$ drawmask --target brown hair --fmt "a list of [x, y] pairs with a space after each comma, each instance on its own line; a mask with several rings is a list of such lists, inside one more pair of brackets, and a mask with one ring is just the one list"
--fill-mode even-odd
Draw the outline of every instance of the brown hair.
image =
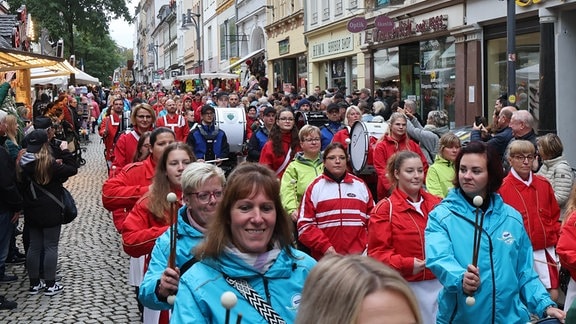
[[282, 249], [286, 250], [289, 255], [293, 256], [290, 249], [292, 242], [293, 223], [284, 210], [280, 197], [280, 184], [274, 172], [265, 166], [257, 163], [245, 162], [241, 164], [229, 175], [222, 200], [218, 207], [217, 213], [208, 229], [204, 241], [197, 246], [195, 254], [203, 258], [218, 258], [223, 252], [225, 247], [232, 243], [232, 234], [230, 226], [231, 220], [231, 211], [235, 203], [239, 200], [249, 198], [259, 193], [263, 193], [274, 202], [276, 214], [276, 222], [270, 244], [273, 244], [276, 240]]

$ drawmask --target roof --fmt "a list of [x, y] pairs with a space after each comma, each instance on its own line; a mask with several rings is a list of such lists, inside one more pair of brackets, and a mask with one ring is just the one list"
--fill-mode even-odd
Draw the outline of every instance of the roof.
[[0, 15], [0, 48], [12, 48], [12, 38], [13, 28], [18, 24], [16, 15]]
[[[4, 48], [0, 53], [0, 72], [13, 71], [15, 70], [28, 69], [36, 67], [45, 67], [59, 65], [64, 61], [64, 58], [42, 55], [30, 52], [20, 51], [20, 50]], [[65, 70], [69, 70], [66, 66], [61, 68]]]

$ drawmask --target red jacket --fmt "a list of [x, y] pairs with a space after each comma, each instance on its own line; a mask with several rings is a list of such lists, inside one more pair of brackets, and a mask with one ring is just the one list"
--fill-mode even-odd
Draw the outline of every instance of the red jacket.
[[201, 108], [203, 105], [202, 101], [197, 101], [193, 99], [192, 102], [192, 108], [194, 111], [194, 118], [197, 124], [201, 122]]
[[105, 157], [107, 161], [114, 161], [114, 139], [116, 134], [118, 130], [121, 119], [116, 113], [112, 113], [110, 116], [105, 117], [100, 125], [99, 134], [103, 139], [105, 147]]
[[126, 217], [135, 204], [148, 190], [155, 172], [155, 163], [150, 155], [145, 161], [132, 163], [126, 166], [114, 176], [105, 181], [102, 188], [102, 199], [103, 205], [107, 210], [112, 211], [114, 224], [118, 231], [122, 231], [123, 224]]
[[186, 137], [188, 136], [189, 130], [187, 126], [187, 122], [186, 118], [181, 115], [177, 114], [170, 115], [168, 113], [166, 116], [160, 117], [156, 120], [156, 127], [165, 127], [169, 128], [174, 131], [176, 136], [176, 140], [182, 142], [186, 142]]
[[279, 156], [275, 155], [273, 151], [273, 144], [270, 138], [268, 141], [267, 141], [262, 149], [259, 160], [259, 163], [264, 165], [268, 167], [274, 171], [277, 175], [280, 180], [286, 168], [293, 158], [297, 152], [302, 151], [299, 145], [296, 146], [295, 151], [290, 152], [287, 163], [285, 163], [287, 157], [286, 153], [290, 150], [291, 138], [291, 133], [282, 133], [282, 145], [284, 154]]
[[571, 275], [572, 279], [576, 280], [576, 210], [567, 217], [563, 226], [562, 227], [558, 242], [556, 247], [556, 251], [560, 259], [562, 266], [569, 270]]
[[115, 146], [114, 153], [114, 160], [112, 165], [119, 169], [123, 168], [126, 164], [132, 163], [134, 156], [136, 152], [138, 142], [140, 135], [134, 129], [128, 133], [124, 133], [119, 137]]
[[505, 178], [499, 192], [505, 202], [517, 210], [522, 216], [525, 228], [533, 246], [534, 251], [557, 245], [560, 229], [560, 209], [555, 197], [553, 189], [547, 180], [540, 175], [532, 174], [532, 183], [528, 186], [513, 175], [512, 169]]
[[338, 254], [360, 254], [366, 251], [368, 218], [371, 211], [374, 206], [374, 202], [370, 192], [363, 180], [347, 172], [344, 178], [339, 184], [325, 174], [320, 175], [308, 187], [303, 197], [299, 208], [297, 225], [298, 229], [299, 241], [311, 249], [311, 255], [318, 261], [330, 247], [334, 247]]
[[386, 176], [387, 171], [386, 169], [388, 160], [394, 153], [405, 150], [413, 151], [419, 155], [422, 161], [424, 169], [424, 176], [425, 178], [428, 168], [428, 164], [426, 159], [421, 150], [420, 146], [414, 141], [405, 137], [406, 135], [398, 141], [386, 134], [384, 138], [375, 145], [373, 156], [374, 167], [378, 177], [378, 181], [377, 192], [379, 200], [389, 196], [391, 185]]
[[[368, 230], [368, 255], [388, 265], [399, 272], [407, 281], [422, 281], [436, 278], [428, 268], [413, 276], [414, 258], [425, 260], [425, 231], [429, 213], [442, 199], [420, 189], [420, 195], [423, 200], [421, 205], [422, 215], [407, 200], [407, 194], [395, 188], [389, 199], [382, 199], [371, 212]], [[390, 202], [392, 206], [392, 215], [390, 215]]]
[[[126, 218], [122, 231], [122, 242], [124, 251], [129, 255], [136, 258], [151, 253], [155, 243], [156, 239], [168, 229], [170, 216], [168, 211], [165, 212], [163, 219], [159, 219], [150, 213], [148, 206], [150, 197], [148, 192], [137, 202]], [[176, 211], [181, 207], [181, 202], [178, 201]], [[181, 192], [176, 192], [177, 197], [182, 197]]]

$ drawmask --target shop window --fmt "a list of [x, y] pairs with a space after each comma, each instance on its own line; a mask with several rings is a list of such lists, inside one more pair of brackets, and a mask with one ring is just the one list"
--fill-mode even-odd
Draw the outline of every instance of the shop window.
[[331, 71], [332, 87], [338, 88], [338, 89], [346, 86], [346, 62], [345, 58], [340, 60], [335, 60], [331, 61]]
[[[521, 109], [528, 109], [538, 121], [539, 117], [539, 90], [540, 32], [535, 32], [516, 36], [516, 83], [515, 88], [516, 106]], [[492, 119], [495, 101], [499, 97], [503, 94], [509, 95], [507, 91], [507, 43], [506, 38], [497, 38], [486, 41], [486, 62], [487, 102], [489, 122], [493, 123]]]

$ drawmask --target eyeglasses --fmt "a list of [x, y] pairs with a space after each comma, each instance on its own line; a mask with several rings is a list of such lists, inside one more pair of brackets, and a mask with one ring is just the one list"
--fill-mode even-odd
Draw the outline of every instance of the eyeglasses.
[[223, 194], [223, 191], [219, 190], [211, 192], [203, 191], [205, 192], [193, 192], [188, 194], [192, 195], [196, 195], [198, 200], [202, 203], [206, 203], [209, 202], [211, 197], [214, 197], [215, 201], [221, 198]]
[[513, 155], [512, 158], [516, 160], [518, 162], [524, 162], [526, 159], [528, 162], [532, 162], [536, 157], [535, 155], [525, 155], [527, 156], [521, 155]]
[[136, 117], [140, 119], [152, 119], [152, 116], [148, 115], [137, 115]]
[[308, 138], [310, 139], [305, 139], [302, 141], [307, 142], [311, 142], [309, 143], [315, 142], [319, 142], [322, 140], [319, 138]]
[[284, 122], [288, 121], [291, 122], [295, 120], [294, 118], [279, 118], [280, 121]]

